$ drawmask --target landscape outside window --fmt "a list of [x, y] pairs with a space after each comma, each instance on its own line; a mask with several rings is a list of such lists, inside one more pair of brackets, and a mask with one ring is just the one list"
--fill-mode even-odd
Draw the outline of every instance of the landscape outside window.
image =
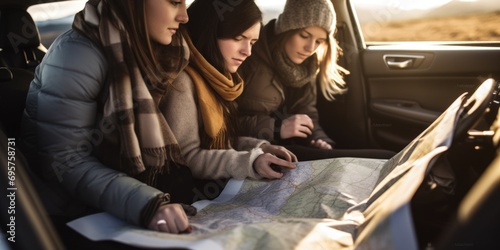
[[[350, 0], [360, 23], [365, 42], [426, 41], [455, 41], [468, 42], [472, 41], [491, 42], [500, 42], [500, 5], [499, 0]], [[86, 1], [78, 0], [59, 3], [43, 4], [33, 7], [28, 10], [38, 25], [42, 38], [42, 43], [47, 47], [58, 34], [70, 27], [74, 14], [81, 9]], [[282, 10], [286, 0], [255, 0], [263, 12], [264, 16], [264, 22], [276, 17]], [[185, 1], [190, 4], [192, 0]]]
[[366, 42], [415, 41], [467, 41], [500, 42], [500, 0], [495, 0], [350, 0], [356, 12]]

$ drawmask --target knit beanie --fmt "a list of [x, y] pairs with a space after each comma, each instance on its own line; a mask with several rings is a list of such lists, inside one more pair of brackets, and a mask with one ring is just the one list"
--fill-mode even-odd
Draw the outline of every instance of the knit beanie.
[[278, 34], [290, 30], [303, 28], [311, 26], [318, 26], [324, 28], [329, 34], [333, 32], [336, 24], [336, 15], [331, 0], [287, 0], [283, 11], [279, 16], [276, 22], [275, 31]]

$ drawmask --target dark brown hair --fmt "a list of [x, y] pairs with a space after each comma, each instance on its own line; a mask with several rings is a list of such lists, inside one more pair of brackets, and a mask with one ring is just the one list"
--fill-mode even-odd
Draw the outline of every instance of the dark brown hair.
[[191, 19], [186, 25], [191, 39], [193, 43], [200, 53], [204, 56], [207, 61], [223, 74], [230, 75], [226, 67], [221, 53], [217, 43], [217, 39], [231, 39], [240, 35], [245, 31], [257, 23], [262, 23], [262, 14], [260, 10], [253, 0], [195, 0], [189, 7], [187, 11]]
[[[124, 1], [122, 0], [107, 0], [106, 2], [122, 23], [124, 27], [128, 32], [131, 51], [145, 80], [148, 80], [152, 87], [165, 84], [165, 82], [171, 82], [175, 79], [169, 79], [169, 72], [178, 72], [181, 65], [178, 62], [178, 57], [181, 57], [182, 52], [178, 51], [172, 51], [170, 46], [161, 45], [151, 40], [147, 29], [145, 7], [145, 0]], [[172, 44], [176, 38], [177, 40], [181, 39], [179, 35], [173, 37]], [[117, 28], [119, 24], [114, 24]], [[107, 13], [109, 16], [113, 13]]]
[[[195, 0], [187, 10], [190, 20], [186, 25], [189, 35], [194, 45], [204, 58], [216, 69], [223, 74], [229, 77], [231, 74], [226, 66], [221, 52], [217, 42], [218, 39], [233, 39], [240, 35], [258, 22], [262, 25], [262, 13], [253, 0]], [[224, 113], [224, 120], [227, 129], [225, 132], [229, 141], [223, 143], [226, 149], [230, 148], [231, 144], [237, 144], [238, 134], [238, 114], [235, 102], [226, 101], [212, 90], [220, 103], [225, 106]], [[211, 143], [211, 138], [208, 137], [205, 132], [200, 130], [200, 136], [202, 147], [208, 148]], [[232, 79], [235, 79], [235, 74]]]

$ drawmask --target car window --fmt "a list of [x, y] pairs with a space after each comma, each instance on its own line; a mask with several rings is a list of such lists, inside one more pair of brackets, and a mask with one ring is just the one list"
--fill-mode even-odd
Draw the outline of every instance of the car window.
[[[87, 0], [75, 0], [71, 1], [66, 1], [50, 3], [44, 3], [31, 6], [27, 10], [33, 18], [40, 32], [41, 40], [43, 45], [48, 48], [56, 37], [63, 32], [71, 28], [71, 25], [75, 14], [83, 8]], [[286, 0], [257, 0], [255, 1], [263, 13], [263, 20], [264, 24], [270, 20], [277, 17], [284, 7]], [[187, 0], [186, 3], [189, 6], [194, 0]], [[226, 6], [219, 6], [222, 10]]]
[[493, 41], [500, 42], [500, 5], [498, 0], [350, 0], [359, 21], [365, 42], [414, 41]]
[[[369, 42], [414, 41], [490, 41], [500, 42], [500, 5], [497, 0], [355, 0], [350, 0], [360, 24], [364, 41]], [[75, 13], [82, 9], [87, 0], [75, 0], [55, 3], [38, 4], [31, 7], [27, 10], [33, 17], [40, 31], [43, 44], [48, 47], [58, 34], [70, 28]], [[264, 23], [278, 16], [287, 0], [256, 0], [257, 5], [261, 8], [264, 16]], [[194, 0], [187, 0], [187, 5], [191, 4]]]
[[258, 5], [261, 10], [263, 14], [263, 23], [265, 24], [270, 20], [278, 17], [278, 16], [282, 11], [284, 7], [286, 0], [271, 0], [273, 1], [267, 0], [255, 0], [256, 4]]
[[[262, 12], [263, 16], [263, 23], [265, 24], [270, 20], [278, 17], [278, 16], [281, 12], [283, 9], [286, 2], [286, 0], [255, 0], [255, 2]], [[218, 6], [221, 10], [225, 8], [232, 8], [229, 6], [223, 6], [223, 3], [219, 3], [221, 4]], [[191, 4], [194, 0], [187, 0], [186, 3], [187, 5]], [[235, 4], [238, 4], [238, 1], [234, 1]], [[218, 2], [214, 2], [214, 4], [216, 3]]]
[[38, 27], [42, 44], [48, 48], [55, 38], [63, 32], [71, 28], [71, 25], [75, 14], [82, 9], [87, 1], [85, 0], [73, 0], [71, 1], [65, 1], [49, 3], [44, 3], [31, 6], [27, 9]]

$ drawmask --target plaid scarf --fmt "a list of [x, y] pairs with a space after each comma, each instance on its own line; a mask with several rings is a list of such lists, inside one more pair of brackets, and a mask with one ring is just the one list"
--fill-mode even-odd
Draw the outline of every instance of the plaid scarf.
[[[116, 128], [113, 132], [105, 135], [102, 145], [98, 145], [98, 154], [105, 164], [109, 163], [112, 167], [144, 181], [149, 184], [154, 183], [156, 175], [162, 173], [172, 163], [182, 163], [180, 148], [174, 135], [164, 117], [158, 109], [158, 104], [166, 89], [180, 72], [187, 64], [189, 55], [187, 45], [180, 34], [172, 37], [172, 44], [168, 46], [168, 56], [176, 50], [178, 54], [172, 54], [172, 60], [168, 63], [177, 63], [178, 69], [173, 72], [167, 72], [168, 80], [158, 86], [151, 86], [150, 81], [145, 81], [137, 64], [130, 43], [130, 38], [121, 21], [106, 3], [106, 1], [90, 0], [82, 11], [76, 15], [73, 24], [73, 28], [88, 37], [102, 47], [109, 65], [107, 89], [103, 90], [107, 93], [102, 110], [102, 121], [111, 122]], [[119, 147], [119, 157], [115, 154]]]
[[[207, 149], [227, 149], [231, 145], [230, 140], [226, 133], [227, 129], [224, 116], [225, 107], [218, 100], [215, 94], [219, 95], [223, 99], [230, 102], [235, 100], [243, 91], [243, 81], [238, 74], [234, 74], [235, 80], [231, 75], [227, 76], [220, 72], [208, 62], [192, 43], [190, 39], [186, 39], [191, 54], [189, 66], [185, 68], [186, 73], [190, 76], [196, 88], [200, 107], [200, 111], [202, 118], [205, 132], [211, 139]], [[184, 36], [188, 37], [187, 31], [183, 31]]]

